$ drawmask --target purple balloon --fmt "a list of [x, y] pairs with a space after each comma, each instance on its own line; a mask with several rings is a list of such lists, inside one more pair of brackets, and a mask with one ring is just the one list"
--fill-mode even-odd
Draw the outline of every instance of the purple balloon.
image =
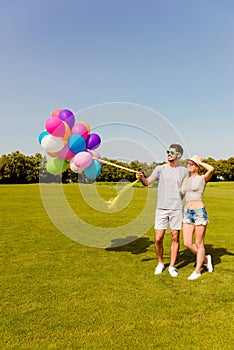
[[61, 110], [58, 116], [58, 117], [69, 125], [70, 129], [74, 126], [75, 122], [75, 117], [72, 111], [66, 109], [62, 109], [64, 110]]
[[91, 133], [93, 134], [89, 134], [86, 140], [86, 145], [89, 150], [93, 150], [97, 148], [100, 144], [101, 143], [101, 139], [99, 135], [95, 133]]

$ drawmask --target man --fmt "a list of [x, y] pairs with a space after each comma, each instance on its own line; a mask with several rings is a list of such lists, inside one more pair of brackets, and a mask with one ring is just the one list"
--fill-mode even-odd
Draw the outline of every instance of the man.
[[153, 181], [158, 180], [158, 196], [155, 219], [155, 223], [154, 227], [155, 231], [155, 249], [158, 260], [158, 264], [155, 269], [154, 275], [161, 274], [165, 268], [163, 260], [163, 240], [168, 224], [170, 227], [172, 244], [171, 242], [171, 257], [169, 269], [169, 274], [173, 277], [177, 277], [178, 273], [174, 265], [179, 251], [179, 236], [182, 225], [182, 209], [183, 211], [182, 199], [180, 193], [180, 187], [187, 173], [186, 168], [179, 165], [179, 161], [183, 154], [183, 148], [178, 144], [171, 144], [167, 152], [168, 160], [166, 164], [156, 166], [156, 167], [150, 176], [147, 179], [141, 171], [136, 174], [144, 186], [150, 185]]

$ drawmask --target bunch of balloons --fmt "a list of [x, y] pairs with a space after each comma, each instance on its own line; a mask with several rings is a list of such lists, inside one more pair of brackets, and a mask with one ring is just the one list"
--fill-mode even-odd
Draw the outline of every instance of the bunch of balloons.
[[73, 172], [78, 173], [84, 172], [85, 176], [91, 179], [97, 178], [101, 172], [101, 166], [99, 161], [100, 157], [99, 153], [95, 150], [99, 147], [101, 140], [99, 135], [95, 133], [90, 133], [90, 126], [84, 121], [75, 122], [75, 117], [72, 111], [65, 109], [58, 109], [53, 111], [51, 117], [48, 118], [45, 123], [45, 130], [40, 133], [38, 137], [39, 142], [43, 148], [51, 158], [47, 161], [46, 168], [48, 172], [54, 175], [58, 175], [65, 171], [69, 167]]

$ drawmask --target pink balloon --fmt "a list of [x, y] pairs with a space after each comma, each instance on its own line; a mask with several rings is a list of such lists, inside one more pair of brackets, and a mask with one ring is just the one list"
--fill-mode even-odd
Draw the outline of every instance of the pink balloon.
[[67, 144], [65, 144], [63, 148], [57, 152], [56, 151], [56, 156], [61, 159], [64, 160], [68, 160], [72, 159], [75, 155], [75, 153], [70, 150]]
[[92, 157], [96, 158], [101, 159], [101, 157], [99, 153], [95, 150], [88, 150], [88, 151], [92, 156]]
[[52, 135], [56, 137], [63, 137], [66, 131], [65, 126], [62, 120], [57, 117], [49, 117], [46, 121], [46, 130]]
[[92, 156], [89, 152], [84, 151], [77, 153], [74, 157], [74, 164], [79, 168], [85, 169], [86, 168], [90, 166], [92, 162]]
[[71, 132], [73, 133], [71, 134], [77, 134], [81, 135], [85, 140], [87, 138], [89, 134], [89, 130], [87, 126], [85, 124], [81, 123], [76, 123], [72, 128]]

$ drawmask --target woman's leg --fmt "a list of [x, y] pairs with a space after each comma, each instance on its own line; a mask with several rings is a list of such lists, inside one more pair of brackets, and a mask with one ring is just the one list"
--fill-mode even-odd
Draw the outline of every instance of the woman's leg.
[[196, 238], [197, 256], [197, 260], [195, 272], [198, 274], [199, 273], [203, 263], [204, 263], [205, 259], [205, 252], [204, 241], [205, 237], [206, 225], [197, 225], [196, 228]]
[[193, 242], [193, 234], [195, 230], [195, 226], [193, 224], [189, 224], [185, 223], [183, 225], [183, 238], [184, 246], [185, 246], [191, 250], [196, 256], [197, 252], [197, 248], [195, 244]]

